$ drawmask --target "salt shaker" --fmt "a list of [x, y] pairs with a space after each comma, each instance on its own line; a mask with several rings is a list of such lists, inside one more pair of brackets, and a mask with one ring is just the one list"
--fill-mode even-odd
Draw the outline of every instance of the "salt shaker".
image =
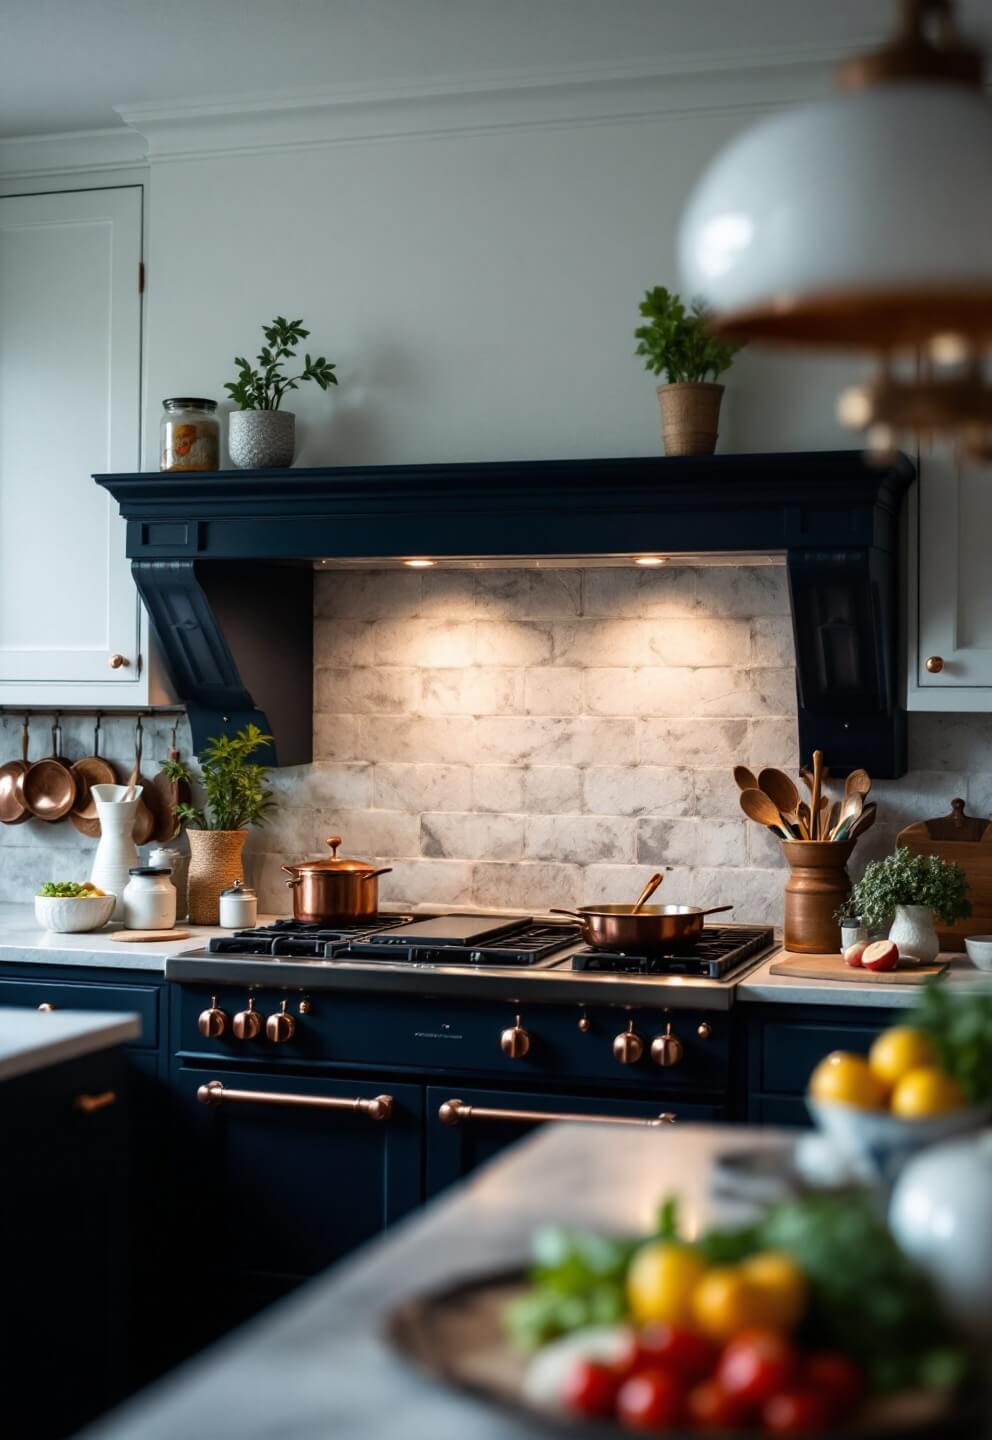
[[243, 929], [255, 927], [257, 920], [257, 898], [255, 890], [245, 886], [239, 878], [227, 889], [221, 891], [219, 899], [219, 924], [221, 928], [232, 929]]

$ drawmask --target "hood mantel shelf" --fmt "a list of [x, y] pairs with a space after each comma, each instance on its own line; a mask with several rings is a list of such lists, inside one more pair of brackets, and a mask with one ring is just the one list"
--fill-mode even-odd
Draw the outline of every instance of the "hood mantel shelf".
[[195, 740], [253, 718], [272, 725], [282, 764], [299, 763], [311, 756], [312, 668], [312, 562], [319, 558], [506, 557], [728, 553], [784, 554], [788, 566], [796, 642], [800, 746], [804, 759], [817, 745], [826, 752], [835, 775], [862, 763], [881, 779], [905, 770], [905, 723], [896, 688], [898, 506], [914, 472], [905, 457], [881, 468], [869, 466], [860, 451], [676, 458], [639, 458], [163, 474], [159, 472], [94, 476], [117, 500], [127, 525], [127, 553], [180, 697], [189, 705]]

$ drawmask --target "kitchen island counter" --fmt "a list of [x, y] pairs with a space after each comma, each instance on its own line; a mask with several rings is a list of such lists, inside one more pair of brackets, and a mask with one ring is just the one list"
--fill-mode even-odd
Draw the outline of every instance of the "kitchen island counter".
[[138, 1015], [87, 1013], [41, 1013], [18, 1008], [0, 1008], [0, 1081], [12, 1079], [84, 1056], [94, 1054], [137, 1038], [142, 1030]]
[[[381, 1337], [384, 1315], [400, 1301], [472, 1276], [525, 1262], [534, 1226], [549, 1219], [608, 1232], [647, 1233], [655, 1223], [659, 1199], [675, 1193], [688, 1232], [712, 1216], [707, 1190], [709, 1164], [717, 1152], [753, 1146], [758, 1131], [714, 1126], [645, 1131], [558, 1125], [547, 1127], [390, 1232], [128, 1404], [112, 1418], [86, 1432], [86, 1440], [173, 1440], [177, 1434], [215, 1440], [234, 1434], [242, 1440], [279, 1435], [284, 1440], [327, 1435], [339, 1440], [533, 1440], [548, 1432], [440, 1388], [418, 1375], [391, 1353]], [[776, 1133], [764, 1130], [760, 1139], [775, 1144]]]

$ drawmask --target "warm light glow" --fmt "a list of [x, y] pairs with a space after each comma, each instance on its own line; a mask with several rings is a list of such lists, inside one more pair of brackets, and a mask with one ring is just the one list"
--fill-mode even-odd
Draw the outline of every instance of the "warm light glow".
[[750, 216], [738, 213], [724, 213], [714, 217], [701, 227], [698, 238], [697, 264], [707, 277], [723, 276], [732, 270], [754, 239], [754, 226]]
[[437, 564], [435, 560], [427, 558], [410, 558], [403, 561], [404, 565], [410, 568], [419, 569], [431, 568]]
[[941, 333], [932, 338], [929, 345], [931, 356], [937, 364], [951, 365], [960, 364], [968, 358], [969, 347], [965, 338], [959, 334], [949, 333]]
[[663, 565], [666, 561], [666, 557], [654, 555], [645, 555], [647, 556], [634, 557], [634, 563], [640, 566], [651, 567]]

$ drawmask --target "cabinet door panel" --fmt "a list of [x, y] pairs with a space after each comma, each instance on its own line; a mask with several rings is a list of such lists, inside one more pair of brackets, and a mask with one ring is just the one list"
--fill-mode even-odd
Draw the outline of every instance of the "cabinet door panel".
[[[538, 1093], [471, 1090], [456, 1086], [427, 1088], [427, 1194], [434, 1195], [530, 1132], [538, 1122], [509, 1119], [471, 1118], [453, 1127], [439, 1120], [439, 1111], [444, 1102], [456, 1097], [468, 1105], [503, 1111], [526, 1110], [548, 1112], [551, 1119], [558, 1113], [605, 1115], [650, 1119], [665, 1111], [686, 1122], [725, 1121], [727, 1112], [722, 1105], [685, 1102], [679, 1098], [638, 1100]], [[664, 1145], [664, 1131], [659, 1129], [659, 1145]]]
[[[127, 703], [127, 694], [140, 685], [140, 610], [124, 551], [125, 528], [110, 497], [92, 482], [91, 473], [139, 468], [141, 187], [122, 187], [0, 199], [0, 548], [0, 699], [9, 685], [59, 684], [70, 704], [74, 686], [96, 681]], [[112, 670], [107, 661], [117, 652], [130, 663]]]
[[[972, 464], [959, 468], [948, 455], [933, 452], [921, 460], [919, 506], [919, 628], [917, 652], [914, 657], [916, 686], [933, 694], [992, 686], [992, 569], [988, 562], [988, 536], [992, 528], [992, 467]], [[925, 661], [939, 655], [944, 665], [938, 672], [928, 672]]]

